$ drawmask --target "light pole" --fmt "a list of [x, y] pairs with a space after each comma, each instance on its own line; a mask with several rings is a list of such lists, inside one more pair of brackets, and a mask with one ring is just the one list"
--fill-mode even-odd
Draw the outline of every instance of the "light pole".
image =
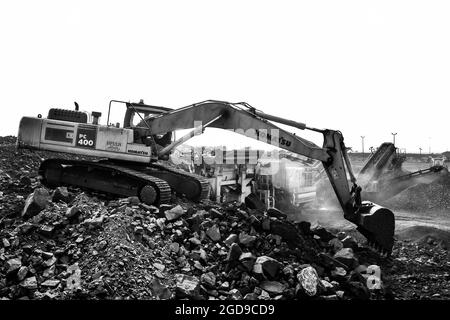
[[419, 149], [419, 154], [421, 155], [422, 148], [420, 146]]
[[364, 157], [364, 140], [365, 136], [361, 136], [362, 142], [362, 153]]
[[368, 149], [370, 150], [373, 155], [374, 152], [374, 147], [372, 146]]
[[428, 137], [429, 141], [429, 153], [431, 156], [431, 137]]
[[395, 147], [395, 135], [396, 137], [397, 133], [391, 133], [393, 136], [393, 143]]

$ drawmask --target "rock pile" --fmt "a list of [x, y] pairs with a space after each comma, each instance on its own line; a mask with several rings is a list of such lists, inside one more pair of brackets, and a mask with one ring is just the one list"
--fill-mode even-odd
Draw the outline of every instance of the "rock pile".
[[430, 183], [421, 183], [413, 186], [405, 190], [393, 197], [385, 201], [384, 205], [393, 209], [418, 212], [428, 212], [432, 211], [437, 212], [450, 212], [450, 175], [447, 171], [442, 174], [442, 176]]
[[[193, 203], [178, 199], [172, 204], [158, 207], [144, 205], [135, 198], [110, 200], [73, 189], [61, 187], [53, 190], [42, 188], [37, 177], [37, 169], [42, 159], [61, 155], [15, 150], [13, 139], [0, 137], [0, 299], [259, 299], [316, 299], [391, 298], [393, 288], [398, 296], [407, 298], [422, 297], [442, 298], [450, 297], [449, 288], [441, 285], [448, 282], [448, 253], [427, 243], [430, 248], [418, 249], [418, 244], [398, 243], [394, 249], [393, 264], [381, 261], [378, 255], [357, 243], [351, 235], [342, 233], [332, 234], [319, 226], [312, 226], [305, 222], [291, 223], [280, 211], [255, 209], [245, 205], [231, 204], [220, 205], [211, 202]], [[377, 271], [375, 264], [381, 266], [381, 276]], [[420, 293], [420, 287], [428, 290]]]
[[15, 216], [3, 217], [0, 234], [1, 243], [0, 262], [3, 267], [0, 274], [0, 297], [11, 299], [66, 299], [70, 298], [109, 299], [167, 299], [171, 298], [206, 299], [331, 299], [368, 298], [381, 295], [381, 287], [371, 291], [367, 286], [367, 266], [360, 265], [354, 251], [359, 245], [343, 234], [336, 236], [319, 227], [312, 229], [307, 222], [289, 223], [282, 214], [248, 208], [244, 205], [231, 204], [221, 205], [212, 202], [192, 203], [178, 199], [176, 204], [158, 207], [145, 205], [134, 197], [110, 201], [94, 197], [81, 192], [73, 193], [62, 186], [52, 191], [39, 186], [27, 197], [22, 210]]

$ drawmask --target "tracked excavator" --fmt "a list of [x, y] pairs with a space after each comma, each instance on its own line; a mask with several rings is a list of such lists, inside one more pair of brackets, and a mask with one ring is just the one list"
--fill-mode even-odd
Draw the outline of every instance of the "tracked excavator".
[[[388, 209], [361, 199], [361, 188], [357, 183], [347, 154], [343, 136], [340, 131], [314, 128], [302, 123], [267, 114], [245, 103], [233, 103], [210, 100], [175, 109], [147, 105], [142, 102], [138, 103], [111, 100], [109, 105], [107, 125], [99, 125], [100, 112], [84, 113], [80, 111], [77, 104], [75, 110], [50, 109], [47, 118], [37, 117], [23, 117], [20, 122], [18, 136], [17, 147], [75, 154], [100, 158], [95, 160], [69, 160], [56, 158], [44, 160], [41, 165], [39, 171], [43, 184], [52, 187], [62, 185], [70, 185], [122, 196], [138, 196], [143, 203], [159, 205], [169, 202], [172, 192], [183, 195], [192, 200], [197, 201], [207, 198], [209, 186], [206, 180], [199, 176], [168, 166], [163, 162], [174, 148], [196, 135], [202, 133], [206, 127], [232, 129], [236, 132], [297, 154], [321, 161], [342, 208], [345, 218], [355, 224], [357, 228], [367, 239], [369, 244], [384, 254], [390, 254], [393, 246], [394, 222], [394, 214]], [[298, 129], [314, 131], [323, 135], [323, 146], [320, 147], [309, 141], [278, 127], [275, 122]], [[109, 123], [111, 107], [112, 103], [123, 103], [126, 109], [123, 127]], [[173, 139], [173, 131], [182, 129], [194, 129], [179, 139]], [[137, 125], [133, 125], [136, 114], [142, 119]]]

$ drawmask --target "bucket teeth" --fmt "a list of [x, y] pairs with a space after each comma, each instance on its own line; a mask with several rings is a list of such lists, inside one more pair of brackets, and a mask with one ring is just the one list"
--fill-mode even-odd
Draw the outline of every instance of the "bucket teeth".
[[389, 257], [391, 252], [378, 243], [374, 241], [368, 240], [366, 246], [367, 244], [367, 247], [381, 255], [383, 257]]

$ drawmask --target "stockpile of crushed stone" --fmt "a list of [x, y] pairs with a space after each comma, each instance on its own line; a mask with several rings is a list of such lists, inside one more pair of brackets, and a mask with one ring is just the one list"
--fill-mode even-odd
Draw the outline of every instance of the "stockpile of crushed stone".
[[420, 183], [404, 190], [395, 196], [387, 200], [385, 200], [383, 204], [391, 209], [418, 212], [449, 212], [450, 215], [450, 173], [446, 173], [430, 183]]

